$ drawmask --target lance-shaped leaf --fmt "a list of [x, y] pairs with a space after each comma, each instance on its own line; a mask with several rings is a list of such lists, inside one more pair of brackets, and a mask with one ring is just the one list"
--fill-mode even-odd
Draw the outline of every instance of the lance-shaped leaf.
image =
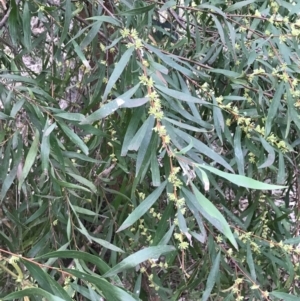
[[40, 131], [36, 130], [35, 135], [35, 137], [29, 151], [25, 160], [24, 166], [20, 177], [19, 180], [18, 187], [19, 192], [21, 188], [21, 187], [30, 171], [30, 170], [34, 163], [37, 155], [38, 150], [39, 138], [40, 137], [39, 132]]
[[143, 249], [129, 256], [119, 263], [106, 273], [102, 276], [105, 277], [110, 277], [128, 269], [136, 267], [139, 264], [151, 258], [158, 258], [163, 254], [165, 254], [172, 251], [175, 251], [175, 247], [167, 245], [161, 246], [163, 245], [157, 245], [159, 246], [154, 246]]
[[[92, 276], [84, 272], [74, 269], [66, 269], [66, 271], [77, 278], [82, 279], [85, 281], [87, 281], [100, 289], [106, 299], [106, 300], [115, 301], [124, 301], [122, 300], [131, 301], [137, 301], [137, 299], [132, 296], [124, 290], [102, 278], [96, 274], [93, 274], [97, 276]], [[96, 300], [94, 299], [88, 299], [91, 300]]]
[[47, 119], [47, 121], [44, 128], [42, 140], [41, 145], [41, 155], [42, 167], [42, 171], [44, 172], [48, 170], [49, 163], [50, 147], [50, 135], [56, 126], [56, 123], [49, 125], [49, 121]]
[[[270, 293], [271, 297], [275, 297], [277, 301], [277, 299], [280, 299], [286, 301], [299, 301], [299, 296], [292, 295], [287, 293], [277, 291], [273, 291], [271, 292]], [[274, 298], [273, 300], [275, 300]]]
[[261, 182], [250, 178], [245, 176], [232, 174], [221, 171], [213, 167], [207, 165], [199, 164], [198, 163], [198, 167], [205, 169], [239, 186], [241, 186], [247, 188], [262, 190], [272, 190], [288, 188], [286, 186], [274, 185]]
[[219, 273], [220, 257], [220, 251], [213, 261], [213, 265], [207, 279], [206, 286], [206, 288], [204, 292], [202, 297], [202, 301], [207, 301], [210, 296], [210, 294], [214, 286]]
[[80, 124], [90, 124], [101, 119], [106, 117], [114, 112], [122, 106], [125, 102], [124, 100], [120, 98], [117, 98], [104, 105], [99, 109], [94, 112], [82, 121]]
[[15, 299], [20, 300], [25, 297], [31, 296], [35, 297], [36, 296], [40, 296], [44, 298], [45, 300], [50, 301], [65, 301], [65, 299], [63, 299], [54, 295], [53, 295], [46, 291], [42, 289], [38, 288], [27, 288], [20, 291], [14, 292], [4, 297], [2, 297], [2, 300], [11, 300]]
[[23, 263], [27, 269], [30, 273], [31, 277], [38, 283], [40, 287], [52, 293], [56, 296], [63, 298], [63, 300], [68, 301], [72, 301], [72, 298], [68, 295], [66, 291], [63, 287], [59, 285], [57, 281], [55, 280], [38, 265], [26, 260], [22, 260]]
[[191, 184], [194, 194], [187, 189], [183, 187], [182, 190], [184, 194], [196, 208], [208, 221], [227, 237], [234, 247], [238, 249], [237, 243], [229, 226], [227, 222], [224, 217], [216, 207], [199, 191], [193, 183]]
[[130, 47], [132, 48], [127, 49], [122, 56], [119, 62], [115, 65], [114, 70], [111, 75], [107, 83], [103, 96], [103, 100], [106, 100], [108, 95], [113, 87], [115, 83], [116, 83], [126, 66], [134, 50], [134, 47]]
[[173, 97], [173, 98], [188, 102], [205, 104], [209, 104], [209, 105], [211, 104], [203, 100], [185, 93], [175, 90], [167, 88], [163, 86], [157, 85], [155, 85], [155, 89], [156, 88], [167, 95]]
[[87, 146], [85, 144], [76, 133], [67, 126], [63, 121], [59, 121], [58, 124], [69, 139], [74, 143], [82, 150], [85, 155], [87, 155], [89, 154], [89, 150]]
[[159, 197], [163, 191], [168, 181], [164, 181], [160, 186], [149, 195], [146, 199], [142, 201], [140, 205], [130, 214], [117, 231], [118, 232], [119, 232], [129, 227], [134, 223], [149, 210]]

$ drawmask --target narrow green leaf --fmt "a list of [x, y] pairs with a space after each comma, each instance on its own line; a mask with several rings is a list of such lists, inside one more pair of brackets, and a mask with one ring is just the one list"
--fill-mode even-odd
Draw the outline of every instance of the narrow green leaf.
[[264, 138], [260, 136], [261, 137], [259, 137], [263, 147], [268, 152], [268, 156], [266, 161], [258, 167], [258, 169], [265, 168], [270, 166], [274, 163], [275, 159], [275, 153], [274, 149]]
[[80, 45], [81, 49], [85, 49], [93, 40], [97, 35], [102, 24], [101, 20], [96, 22], [95, 21], [90, 30], [84, 38]]
[[277, 178], [277, 182], [280, 184], [284, 184], [286, 177], [286, 172], [287, 170], [285, 166], [284, 157], [282, 153], [280, 151], [279, 155], [278, 170]]
[[17, 175], [17, 174], [19, 163], [18, 163], [11, 169], [9, 173], [5, 178], [2, 184], [0, 196], [0, 202], [2, 202], [3, 201], [5, 197], [7, 192], [13, 183]]
[[0, 74], [0, 78], [3, 78], [17, 82], [22, 82], [34, 85], [38, 85], [37, 81], [28, 77], [24, 76], [9, 74]]
[[75, 121], [81, 121], [85, 120], [85, 116], [82, 114], [78, 113], [62, 112], [60, 113], [58, 113], [54, 114], [54, 117], [59, 117], [66, 120]]
[[38, 150], [39, 143], [39, 139], [40, 135], [38, 130], [36, 130], [34, 139], [27, 155], [21, 175], [19, 179], [18, 188], [19, 192], [21, 189], [21, 187], [30, 171], [30, 170], [34, 163], [36, 159]]
[[123, 99], [117, 98], [113, 100], [104, 105], [99, 109], [94, 112], [83, 120], [80, 124], [91, 124], [94, 122], [104, 118], [110, 115], [118, 109], [125, 103]]
[[205, 3], [202, 4], [197, 6], [197, 7], [202, 9], [204, 8], [208, 8], [206, 9], [214, 11], [216, 12], [222, 16], [226, 19], [227, 17], [225, 13], [219, 8], [213, 5]]
[[187, 146], [183, 148], [179, 151], [176, 152], [176, 154], [181, 155], [183, 154], [184, 155], [190, 150], [194, 147], [193, 142], [191, 139], [190, 142]]
[[158, 258], [163, 254], [165, 254], [175, 250], [174, 246], [164, 245], [165, 246], [160, 245], [158, 246], [154, 246], [143, 249], [129, 256], [123, 260], [106, 273], [102, 276], [105, 277], [110, 277], [115, 275], [121, 272], [135, 267], [141, 263], [151, 258]]
[[256, 276], [255, 265], [253, 259], [252, 253], [249, 241], [247, 243], [247, 263], [249, 267], [250, 273], [251, 276], [253, 281], [256, 281]]
[[26, 225], [29, 224], [39, 217], [44, 214], [44, 213], [48, 208], [48, 206], [44, 201], [40, 208], [38, 209], [31, 215], [27, 219], [25, 223]]
[[85, 208], [79, 207], [75, 205], [73, 205], [73, 207], [76, 212], [77, 213], [78, 213], [91, 216], [97, 216], [99, 215], [95, 212]]
[[177, 126], [191, 131], [200, 132], [208, 132], [208, 130], [197, 127], [192, 126], [184, 123], [183, 122], [179, 122], [170, 118], [166, 117], [163, 117], [164, 120], [166, 120], [171, 123]]
[[15, 0], [11, 0], [10, 3], [10, 8], [8, 22], [8, 26], [10, 35], [9, 35], [12, 40], [13, 45], [17, 45], [18, 41], [19, 41], [18, 26], [18, 18], [19, 16], [18, 11], [18, 7]]
[[[114, 85], [117, 81], [125, 68], [131, 57], [134, 50], [134, 47], [130, 47], [130, 48], [126, 50], [119, 61], [115, 66], [113, 71], [109, 79], [104, 92], [102, 100], [104, 101], [108, 98], [107, 97]], [[124, 102], [124, 101], [123, 99], [121, 104], [119, 100], [119, 102], [121, 106]]]
[[232, 167], [218, 154], [215, 151], [199, 140], [178, 129], [175, 129], [175, 133], [184, 140], [188, 143], [193, 143], [195, 149], [199, 152], [210, 158], [214, 161], [220, 164], [226, 168], [231, 171], [233, 171]]
[[135, 282], [135, 283], [133, 291], [135, 296], [139, 297], [140, 295], [141, 289], [142, 277], [143, 277], [142, 273], [140, 273], [137, 278]]
[[225, 45], [226, 45], [225, 37], [224, 35], [224, 31], [222, 26], [220, 22], [214, 14], [211, 14], [211, 16], [214, 21], [217, 28], [217, 30], [221, 39], [221, 40], [224, 46]]
[[282, 189], [287, 188], [287, 186], [273, 185], [257, 181], [253, 179], [244, 176], [227, 173], [219, 170], [213, 167], [206, 165], [199, 164], [198, 166], [207, 170], [208, 170], [213, 173], [239, 186], [241, 186], [247, 188], [263, 190], [271, 190]]
[[168, 181], [165, 181], [144, 200], [141, 203], [138, 207], [136, 207], [134, 211], [130, 214], [129, 215], [117, 231], [118, 232], [119, 232], [129, 227], [134, 223], [147, 212], [161, 195], [166, 186], [167, 182]]
[[162, 7], [161, 7], [159, 11], [161, 12], [168, 9], [168, 8], [176, 6], [176, 4], [177, 4], [175, 0], [169, 0], [171, 1], [166, 1]]
[[299, 244], [300, 242], [300, 236], [296, 236], [298, 237], [292, 237], [294, 238], [287, 239], [282, 242], [285, 244]]
[[104, 161], [99, 160], [86, 156], [86, 155], [75, 152], [64, 151], [63, 154], [65, 156], [68, 158], [76, 158], [83, 161], [99, 164], [102, 163], [107, 163]]
[[90, 189], [93, 193], [97, 193], [97, 189], [95, 185], [92, 182], [81, 176], [73, 173], [68, 172], [68, 176], [69, 175], [75, 179], [77, 181]]
[[7, 115], [1, 112], [0, 113], [0, 120], [4, 120], [11, 119], [10, 116]]
[[155, 187], [157, 187], [161, 185], [161, 179], [159, 167], [158, 163], [158, 159], [156, 155], [156, 152], [152, 151], [151, 154], [151, 167], [152, 185]]
[[85, 144], [76, 133], [72, 130], [62, 121], [58, 122], [58, 124], [69, 139], [81, 149], [85, 155], [87, 155], [89, 154], [89, 150], [87, 146]]
[[230, 78], [237, 78], [241, 76], [242, 75], [236, 72], [224, 69], [210, 69], [209, 72], [217, 73], [222, 74], [229, 77]]
[[115, 18], [114, 18], [110, 16], [106, 16], [103, 15], [99, 16], [93, 16], [86, 19], [88, 20], [92, 20], [99, 21], [103, 22], [110, 23], [117, 26], [121, 26], [121, 25], [120, 21]]
[[4, 140], [7, 133], [7, 131], [8, 130], [4, 129], [0, 131], [0, 142], [1, 144]]
[[128, 146], [128, 150], [132, 150], [137, 151], [140, 147], [142, 143], [142, 141], [149, 127], [153, 127], [154, 125], [155, 120], [153, 116], [151, 114], [143, 124], [135, 135], [130, 142]]
[[10, 113], [10, 116], [13, 118], [15, 118], [20, 109], [22, 108], [25, 102], [25, 99], [21, 99], [15, 103]]
[[[138, 175], [143, 162], [149, 146], [152, 136], [153, 132], [153, 128], [154, 118], [153, 119], [153, 123], [150, 122], [144, 136], [143, 136], [141, 140], [141, 144], [138, 151], [136, 162], [136, 176]], [[152, 151], [155, 152], [155, 150]]]
[[[125, 100], [124, 98], [124, 104], [120, 106], [122, 107], [120, 108], [130, 108], [139, 107], [145, 104], [149, 101], [149, 98], [147, 97], [142, 98], [131, 99]], [[120, 98], [119, 96], [118, 98]]]
[[213, 265], [210, 271], [207, 279], [205, 291], [203, 292], [202, 301], [207, 301], [210, 296], [212, 290], [215, 284], [217, 278], [219, 274], [220, 256], [221, 254], [220, 251], [216, 257], [213, 261]]
[[238, 249], [238, 247], [235, 239], [227, 222], [224, 217], [216, 207], [199, 191], [193, 183], [191, 183], [194, 194], [185, 188], [181, 188], [183, 192], [186, 196], [196, 208], [210, 223], [226, 236], [235, 248]]
[[[208, 65], [212, 65], [219, 57], [220, 53], [223, 49], [223, 48], [222, 44], [220, 47], [217, 47], [217, 50], [213, 52], [213, 54], [209, 59], [207, 63]], [[219, 38], [217, 41], [219, 45]]]
[[126, 132], [122, 146], [121, 155], [122, 156], [126, 156], [129, 149], [130, 144], [136, 132], [137, 127], [138, 128], [140, 120], [142, 116], [143, 108], [139, 108], [139, 109], [133, 111], [133, 115], [132, 115], [128, 126]]
[[274, 291], [270, 292], [270, 294], [271, 298], [272, 296], [279, 299], [286, 301], [299, 301], [299, 296], [292, 295], [287, 293], [277, 291]]
[[189, 230], [187, 226], [186, 220], [182, 213], [181, 212], [179, 208], [177, 211], [178, 225], [180, 232], [183, 233], [190, 242], [191, 245], [191, 235], [189, 234]]
[[[84, 280], [82, 281], [87, 281], [91, 283], [97, 287], [103, 294], [106, 300], [113, 301], [137, 301], [137, 300], [124, 290], [120, 288], [114, 284], [112, 284], [99, 276], [92, 276], [88, 274], [75, 269], [66, 269], [66, 271], [77, 278]], [[119, 285], [122, 286], [124, 285]]]
[[169, 56], [162, 53], [161, 50], [154, 47], [146, 43], [145, 44], [146, 48], [147, 48], [154, 53], [166, 64], [184, 74], [187, 76], [191, 77], [193, 78], [194, 76], [193, 71], [186, 68], [180, 65], [176, 62]]
[[20, 291], [14, 292], [4, 297], [2, 297], [2, 300], [12, 300], [14, 299], [21, 300], [21, 298], [23, 298], [27, 296], [31, 296], [35, 297], [36, 295], [44, 298], [48, 301], [65, 301], [65, 299], [63, 299], [54, 295], [51, 294], [42, 289], [38, 288], [27, 288]]
[[[93, 255], [89, 253], [79, 251], [71, 250], [64, 250], [60, 251], [56, 251], [45, 254], [42, 255], [35, 259], [42, 259], [55, 258], [53, 259], [60, 258], [65, 258], [78, 259], [82, 260], [86, 262], [89, 262], [93, 264], [98, 268], [101, 273], [102, 274], [103, 274], [110, 270], [110, 268], [108, 264], [98, 256]], [[119, 278], [119, 277], [115, 276], [116, 277], [113, 277], [115, 282], [119, 285], [123, 285], [122, 284]]]
[[144, 7], [132, 9], [127, 11], [122, 12], [122, 11], [118, 13], [119, 15], [130, 16], [135, 16], [141, 14], [146, 13], [154, 8], [155, 8], [156, 4], [156, 3], [149, 5]]
[[268, 111], [267, 119], [265, 125], [265, 135], [266, 137], [270, 134], [273, 124], [274, 126], [273, 120], [277, 114], [281, 99], [284, 92], [284, 83], [282, 80], [281, 82], [277, 88], [275, 93]]
[[26, 1], [24, 5], [23, 12], [23, 18], [22, 18], [24, 37], [24, 43], [27, 50], [30, 50], [31, 46], [31, 28], [30, 24], [31, 18], [31, 13], [29, 9], [29, 5], [27, 1]]
[[245, 7], [249, 4], [250, 4], [256, 1], [257, 0], [248, 0], [244, 1], [240, 1], [232, 5], [225, 9], [225, 12], [231, 12], [235, 10], [237, 10], [243, 7]]
[[166, 232], [158, 243], [157, 245], [167, 245], [172, 237], [174, 231], [175, 225], [173, 224], [167, 232]]
[[63, 30], [61, 34], [59, 43], [58, 48], [60, 48], [60, 47], [66, 38], [69, 32], [70, 24], [71, 24], [72, 14], [71, 0], [66, 0], [64, 7], [65, 13], [64, 19], [64, 23]]
[[188, 102], [204, 104], [211, 104], [203, 100], [185, 93], [175, 90], [170, 89], [163, 86], [155, 85], [155, 89], [156, 88], [162, 92], [176, 99], [177, 99]]
[[77, 43], [77, 42], [73, 40], [72, 42], [74, 51], [75, 51], [78, 56], [86, 68], [89, 70], [91, 69], [89, 62], [86, 58], [80, 47]]
[[213, 110], [213, 118], [214, 124], [218, 137], [220, 140], [221, 144], [223, 144], [223, 137], [222, 133], [224, 132], [225, 128], [225, 123], [224, 119], [223, 114], [220, 108], [218, 107], [216, 99], [213, 96], [213, 105], [214, 103]]
[[55, 129], [56, 125], [56, 123], [54, 123], [50, 125], [48, 119], [45, 124], [41, 145], [41, 153], [42, 171], [44, 172], [48, 170], [49, 163], [50, 147], [50, 136], [51, 132]]
[[38, 283], [41, 288], [47, 290], [47, 291], [52, 293], [56, 296], [62, 298], [66, 301], [72, 301], [72, 299], [67, 293], [62, 286], [60, 286], [56, 280], [55, 280], [36, 264], [33, 263], [26, 260], [22, 260], [22, 262], [28, 270], [30, 272], [30, 276]]
[[237, 126], [236, 129], [234, 137], [234, 149], [235, 157], [238, 169], [238, 171], [240, 175], [244, 175], [244, 167], [245, 165], [244, 160], [244, 156], [242, 148], [241, 138], [242, 136], [242, 132], [240, 126]]
[[72, 210], [76, 216], [79, 225], [79, 229], [77, 226], [77, 230], [81, 233], [91, 242], [93, 241], [106, 248], [116, 252], [124, 253], [124, 251], [118, 247], [112, 244], [108, 241], [99, 238], [93, 237], [95, 236], [90, 235], [88, 231], [82, 223], [78, 216], [76, 211], [72, 204], [69, 201], [69, 204], [72, 209]]
[[[86, 192], [90, 192], [90, 190], [77, 184], [69, 183], [65, 181], [59, 180], [58, 180], [54, 178], [54, 180], [58, 185], [59, 183], [59, 186], [68, 188], [72, 189], [76, 189], [81, 190]], [[51, 171], [52, 173], [52, 170]]]
[[78, 231], [82, 233], [85, 237], [91, 241], [93, 241], [98, 244], [102, 246], [107, 249], [117, 252], [124, 253], [124, 251], [118, 247], [113, 244], [112, 244], [109, 242], [100, 238], [95, 237], [90, 235], [89, 234], [86, 229], [81, 227], [82, 228], [77, 228]]
[[126, 104], [126, 101], [130, 100], [131, 97], [139, 90], [141, 83], [139, 83], [137, 84], [118, 97], [119, 98], [123, 99], [125, 102]]
[[0, 164], [1, 168], [0, 169], [0, 180], [2, 183], [7, 176], [7, 172], [8, 174], [10, 163], [11, 165], [10, 158], [13, 142], [13, 140], [12, 138], [8, 140], [6, 144], [6, 148], [3, 155], [3, 151], [1, 148]]
[[206, 172], [205, 171], [198, 168], [195, 171], [197, 175], [203, 184], [204, 188], [205, 191], [209, 191], [210, 185], [209, 179]]

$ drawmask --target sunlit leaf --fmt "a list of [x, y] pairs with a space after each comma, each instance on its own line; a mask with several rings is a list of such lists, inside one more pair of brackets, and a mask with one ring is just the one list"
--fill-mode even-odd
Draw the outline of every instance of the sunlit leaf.
[[235, 239], [227, 222], [224, 217], [216, 207], [197, 189], [193, 183], [190, 183], [193, 189], [194, 195], [188, 190], [184, 188], [183, 189], [184, 194], [188, 197], [191, 202], [200, 213], [214, 226], [227, 237], [234, 247], [238, 250], [238, 247]]
[[117, 98], [104, 105], [99, 109], [94, 112], [82, 121], [80, 124], [90, 124], [94, 122], [102, 119], [108, 116], [114, 112], [122, 106], [125, 102], [123, 99], [119, 98]]
[[128, 269], [136, 267], [139, 264], [149, 259], [154, 258], [158, 258], [160, 255], [168, 253], [175, 250], [176, 249], [172, 246], [164, 245], [165, 246], [159, 245], [160, 246], [155, 246], [146, 248], [139, 251], [129, 256], [123, 260], [102, 276], [105, 277], [110, 277]]
[[268, 190], [282, 189], [286, 188], [286, 186], [274, 185], [261, 182], [255, 180], [244, 176], [227, 173], [219, 170], [213, 167], [205, 165], [199, 165], [199, 167], [208, 170], [213, 173], [239, 186], [240, 186], [253, 189]]

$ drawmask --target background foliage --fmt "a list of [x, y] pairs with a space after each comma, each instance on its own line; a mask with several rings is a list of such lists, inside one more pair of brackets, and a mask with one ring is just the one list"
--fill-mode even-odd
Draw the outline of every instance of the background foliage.
[[0, 284], [2, 300], [172, 300], [298, 300], [299, 290], [299, 163], [300, 51], [299, 47], [300, 27], [300, 2], [252, 0], [240, 1], [83, 1], [12, 1], [2, 1], [0, 51], [0, 162], [1, 241]]

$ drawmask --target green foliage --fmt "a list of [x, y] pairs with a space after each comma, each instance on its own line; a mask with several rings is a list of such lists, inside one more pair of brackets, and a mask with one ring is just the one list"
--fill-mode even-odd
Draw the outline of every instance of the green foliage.
[[270, 0], [256, 1], [130, 1], [16, 1], [12, 0], [0, 15], [0, 109], [0, 179], [1, 227], [0, 231], [1, 257], [0, 299], [8, 300], [213, 300], [297, 300], [299, 295], [299, 209], [299, 166], [300, 46], [300, 3]]

